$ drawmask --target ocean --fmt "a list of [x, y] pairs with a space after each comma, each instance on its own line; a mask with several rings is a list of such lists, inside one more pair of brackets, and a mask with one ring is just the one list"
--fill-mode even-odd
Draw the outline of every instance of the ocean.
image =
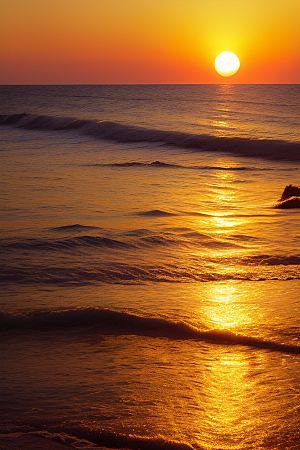
[[0, 93], [1, 191], [1, 368], [0, 397], [1, 433], [38, 433], [85, 450], [101, 446], [144, 450], [169, 449], [293, 450], [300, 447], [299, 418], [299, 261], [299, 209], [276, 209], [285, 186], [300, 184], [299, 85], [223, 85], [1, 86]]

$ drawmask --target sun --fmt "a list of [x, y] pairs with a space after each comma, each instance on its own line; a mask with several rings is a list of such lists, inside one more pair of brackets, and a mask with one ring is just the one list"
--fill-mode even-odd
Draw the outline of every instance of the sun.
[[215, 68], [217, 72], [221, 75], [225, 77], [228, 77], [233, 75], [238, 71], [240, 66], [240, 62], [238, 58], [234, 53], [228, 52], [223, 52], [216, 57], [215, 62]]

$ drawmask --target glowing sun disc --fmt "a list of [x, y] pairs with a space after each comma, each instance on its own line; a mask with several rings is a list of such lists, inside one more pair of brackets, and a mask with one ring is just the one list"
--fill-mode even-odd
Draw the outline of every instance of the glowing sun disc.
[[234, 74], [238, 71], [240, 66], [240, 62], [237, 56], [234, 54], [230, 52], [223, 52], [216, 57], [215, 62], [215, 68], [218, 73], [223, 76], [226, 77], [232, 76]]

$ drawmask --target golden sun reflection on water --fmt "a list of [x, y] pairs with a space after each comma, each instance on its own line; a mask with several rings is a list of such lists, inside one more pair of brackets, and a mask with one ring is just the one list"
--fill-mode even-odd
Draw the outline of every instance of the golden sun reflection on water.
[[218, 228], [214, 231], [218, 233], [224, 232], [224, 228], [231, 228], [237, 225], [239, 225], [243, 223], [243, 220], [238, 220], [234, 218], [223, 215], [225, 216], [213, 216], [212, 220], [214, 224], [215, 228], [216, 226]]
[[[289, 397], [284, 398], [281, 394], [289, 376], [281, 365], [282, 361], [282, 355], [278, 357], [267, 351], [262, 351], [244, 346], [215, 345], [199, 351], [198, 356], [200, 362], [203, 358], [203, 351], [209, 352], [209, 358], [205, 366], [205, 370], [201, 372], [201, 383], [202, 389], [198, 392], [199, 412], [198, 420], [201, 425], [201, 434], [198, 442], [206, 448], [217, 449], [266, 448], [256, 440], [264, 441], [264, 427], [280, 427], [282, 422], [282, 410], [291, 408], [291, 401]], [[205, 301], [201, 303], [201, 315], [204, 319], [208, 328], [218, 330], [229, 330], [237, 334], [249, 336], [256, 334], [257, 329], [256, 322], [263, 323], [267, 318], [263, 317], [255, 301], [249, 297], [250, 292], [254, 297], [256, 292], [245, 290], [244, 283], [226, 282], [212, 284], [208, 289]], [[265, 369], [272, 360], [274, 365], [269, 373]], [[258, 445], [252, 446], [255, 441]]]
[[[229, 126], [228, 122], [226, 121], [218, 120], [213, 122], [214, 126], [222, 128], [228, 128]], [[223, 116], [226, 117], [228, 116]]]
[[238, 288], [235, 284], [228, 283], [224, 284], [212, 285], [210, 292], [210, 301], [201, 309], [205, 316], [207, 325], [211, 328], [224, 329], [232, 329], [239, 328], [243, 325], [252, 323], [250, 317], [241, 306], [240, 293]]
[[[239, 190], [235, 187], [234, 183], [238, 178], [237, 172], [228, 170], [228, 171], [215, 169], [214, 175], [219, 180], [215, 183], [210, 185], [211, 193], [213, 200], [217, 207], [211, 216], [210, 221], [212, 227], [215, 233], [219, 234], [222, 233], [227, 233], [229, 228], [231, 233], [235, 229], [248, 223], [249, 221], [246, 216], [242, 217], [241, 215], [235, 218], [235, 214], [240, 204], [241, 199]], [[227, 165], [225, 161], [223, 161], [221, 157], [216, 162], [217, 166], [224, 167]], [[233, 163], [234, 168], [238, 166]]]
[[[246, 352], [224, 346], [216, 346], [210, 349], [211, 354], [210, 361], [204, 374], [205, 395], [201, 399], [203, 407], [201, 421], [206, 422], [206, 428], [202, 436], [201, 443], [212, 448], [224, 448], [222, 437], [226, 438], [227, 448], [240, 449], [248, 430], [260, 425], [260, 404], [257, 400], [256, 395], [255, 379], [248, 375], [252, 372], [251, 363], [251, 355]], [[207, 328], [221, 330], [229, 330], [238, 334], [243, 334], [243, 328], [252, 327], [255, 318], [247, 306], [247, 300], [242, 300], [245, 294], [241, 289], [242, 284], [231, 282], [212, 284], [209, 288], [207, 299], [205, 303], [201, 305], [201, 314], [205, 319]]]
[[232, 182], [234, 182], [236, 178], [235, 172], [228, 170], [223, 170], [218, 169], [218, 166], [225, 167], [225, 165], [221, 158], [216, 161], [217, 166], [213, 172], [213, 176], [217, 178], [217, 182], [210, 185], [212, 197], [213, 197], [215, 204], [221, 206], [219, 207], [229, 206], [234, 204], [237, 197], [236, 189], [232, 186]]
[[[254, 397], [254, 383], [248, 378], [249, 366], [249, 362], [243, 353], [235, 352], [228, 352], [223, 349], [216, 349], [212, 363], [206, 372], [205, 381], [205, 395], [203, 399], [205, 404], [207, 430], [205, 430], [202, 442], [211, 446], [210, 448], [224, 448], [222, 444], [224, 444], [222, 436], [226, 439], [227, 444], [226, 448], [238, 449], [245, 438], [245, 431], [249, 427], [250, 423], [254, 424], [258, 410], [258, 405], [253, 404], [249, 404], [249, 399]], [[214, 442], [212, 442], [212, 436], [214, 436]]]

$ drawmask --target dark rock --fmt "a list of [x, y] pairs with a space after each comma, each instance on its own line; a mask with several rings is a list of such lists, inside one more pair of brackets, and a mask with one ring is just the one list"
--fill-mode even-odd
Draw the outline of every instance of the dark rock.
[[286, 186], [280, 199], [280, 201], [282, 201], [288, 199], [292, 197], [299, 197], [300, 195], [300, 189], [298, 186], [294, 186], [290, 184], [291, 185]]
[[281, 197], [279, 202], [275, 206], [276, 209], [289, 209], [300, 208], [300, 187], [298, 186], [294, 186], [290, 184], [290, 185], [286, 186]]
[[300, 197], [296, 197], [296, 196], [287, 199], [283, 201], [278, 203], [275, 207], [277, 209], [287, 209], [300, 208]]

